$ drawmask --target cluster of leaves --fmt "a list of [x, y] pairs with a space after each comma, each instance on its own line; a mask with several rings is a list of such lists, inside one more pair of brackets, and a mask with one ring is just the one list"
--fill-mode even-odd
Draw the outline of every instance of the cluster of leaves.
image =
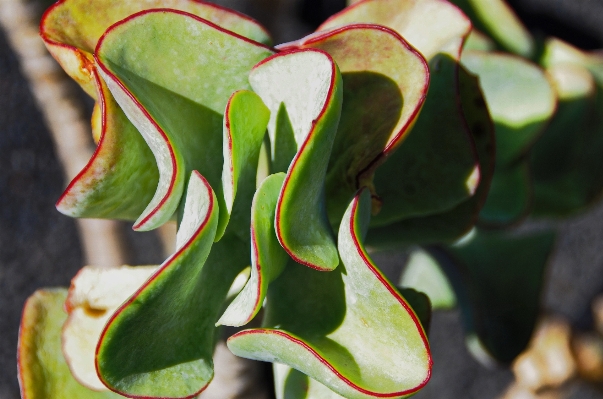
[[[517, 236], [503, 230], [529, 216], [563, 216], [587, 206], [601, 190], [598, 148], [603, 146], [603, 122], [596, 112], [603, 83], [601, 60], [554, 39], [538, 46], [503, 2], [467, 0], [455, 5], [443, 0], [362, 0], [328, 19], [313, 35], [272, 48], [268, 33], [253, 19], [199, 0], [61, 0], [47, 11], [41, 23], [41, 37], [59, 64], [97, 101], [91, 123], [98, 150], [56, 204], [68, 216], [133, 220], [135, 230], [152, 230], [173, 219], [178, 220], [177, 251], [158, 267], [84, 268], [74, 279], [70, 290], [39, 291], [26, 303], [20, 336], [19, 371], [23, 397], [129, 397], [194, 398], [213, 377], [212, 355], [219, 325], [244, 326], [263, 309], [262, 327], [240, 331], [227, 340], [231, 352], [242, 357], [274, 362], [277, 397], [340, 398], [404, 397], [413, 394], [429, 381], [432, 361], [426, 336], [431, 308], [461, 307], [471, 349], [482, 358], [508, 363], [525, 348], [535, 322], [545, 263], [554, 243], [551, 232]], [[366, 252], [415, 247], [398, 288], [384, 277]]]

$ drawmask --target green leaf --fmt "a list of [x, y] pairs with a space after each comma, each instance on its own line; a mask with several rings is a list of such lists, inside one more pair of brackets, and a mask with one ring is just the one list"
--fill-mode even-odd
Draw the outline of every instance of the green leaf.
[[534, 54], [535, 48], [535, 43], [533, 38], [527, 29], [504, 0], [452, 0], [453, 3], [458, 5], [471, 19], [476, 28], [489, 35], [496, 43], [501, 48], [512, 53], [528, 58]]
[[541, 133], [555, 111], [556, 101], [555, 94], [543, 71], [538, 67], [518, 57], [499, 53], [486, 53], [470, 51], [463, 53], [462, 62], [463, 66], [479, 77], [481, 86], [489, 109], [496, 126], [496, 158], [497, 171], [514, 163], [521, 157], [525, 155]]
[[142, 287], [115, 312], [102, 333], [97, 350], [96, 364], [101, 380], [111, 389], [125, 395], [155, 398], [182, 398], [194, 396], [205, 388], [213, 376], [212, 356], [215, 336], [215, 324], [229, 288], [236, 276], [247, 264], [246, 246], [231, 235], [212, 246], [218, 221], [218, 212], [215, 194], [205, 179], [197, 172], [193, 172], [188, 187], [183, 217], [177, 236], [177, 250]]
[[24, 307], [21, 321], [17, 356], [21, 398], [34, 399], [102, 399], [120, 398], [121, 396], [109, 391], [99, 392], [93, 391], [81, 385], [73, 378], [61, 351], [61, 333], [62, 327], [67, 318], [67, 314], [64, 309], [64, 304], [67, 297], [67, 289], [46, 289], [36, 291], [26, 302]]
[[275, 211], [279, 193], [285, 177], [285, 173], [279, 173], [270, 176], [264, 180], [255, 195], [251, 211], [251, 258], [252, 264], [250, 277], [243, 289], [229, 306], [219, 320], [218, 324], [234, 326], [240, 326], [249, 322], [260, 310], [267, 292], [269, 283], [279, 276], [286, 264], [289, 258], [278, 242], [274, 226]]
[[474, 195], [470, 198], [449, 211], [439, 214], [408, 219], [385, 226], [370, 229], [367, 239], [367, 245], [375, 250], [393, 248], [398, 248], [403, 245], [418, 243], [422, 244], [443, 242], [450, 243], [454, 242], [469, 232], [475, 224], [479, 212], [488, 194], [494, 170], [494, 129], [477, 79], [461, 68], [459, 72], [460, 99], [462, 108], [474, 142], [479, 160], [480, 176], [480, 182]]
[[463, 46], [463, 51], [475, 51], [490, 52], [496, 50], [496, 44], [487, 36], [474, 28], [468, 36]]
[[330, 160], [326, 180], [327, 207], [331, 223], [337, 227], [350, 200], [359, 187], [372, 185], [372, 175], [376, 167], [383, 162], [383, 158], [395, 150], [416, 118], [423, 103], [429, 82], [429, 72], [424, 59], [395, 32], [381, 26], [356, 24], [314, 34], [291, 44], [286, 47], [313, 48], [324, 50], [332, 56], [342, 73], [343, 85], [343, 103], [341, 117]]
[[429, 61], [438, 53], [445, 53], [456, 58], [459, 58], [459, 50], [464, 38], [471, 29], [471, 23], [465, 15], [456, 7], [444, 1], [434, 0], [415, 1], [411, 0], [365, 0], [357, 3], [332, 16], [320, 26], [318, 30], [331, 29], [343, 25], [357, 23], [368, 23], [382, 25], [390, 28], [397, 32], [414, 47]]
[[[107, 87], [94, 70], [93, 73], [98, 91], [98, 103], [100, 107], [100, 138], [96, 151], [86, 166], [71, 182], [57, 203], [57, 208], [61, 213], [73, 217], [100, 218], [136, 220], [151, 199], [158, 183], [159, 175], [152, 153], [147, 144], [119, 107]], [[131, 192], [136, 192], [137, 196], [132, 196]]]
[[532, 151], [530, 160], [534, 173], [535, 185], [534, 216], [557, 217], [567, 216], [582, 210], [598, 199], [603, 189], [603, 179], [599, 172], [603, 167], [603, 159], [599, 156], [603, 148], [603, 118], [600, 113], [603, 108], [603, 58], [597, 55], [583, 52], [557, 39], [551, 39], [546, 44], [542, 63], [548, 67], [547, 71], [553, 82], [560, 100], [557, 112], [547, 129]]
[[486, 202], [479, 215], [479, 221], [481, 225], [493, 227], [503, 227], [518, 223], [530, 213], [533, 197], [533, 190], [531, 176], [529, 167], [527, 161], [523, 161], [515, 165], [505, 168], [501, 168], [494, 175]]
[[223, 153], [224, 159], [224, 165], [222, 171], [222, 189], [223, 195], [218, 198], [223, 201], [220, 205], [220, 219], [216, 236], [216, 241], [223, 235], [230, 221], [231, 230], [244, 241], [248, 240], [249, 233], [250, 215], [249, 211], [256, 186], [256, 178], [260, 151], [270, 116], [270, 112], [256, 94], [249, 91], [242, 90], [233, 93], [227, 104], [224, 119]]
[[373, 226], [381, 226], [406, 219], [440, 213], [450, 210], [472, 196], [477, 188], [480, 178], [480, 174], [476, 151], [458, 100], [459, 94], [459, 64], [447, 54], [437, 54], [430, 62], [431, 82], [425, 103], [414, 127], [400, 146], [377, 171], [375, 175], [375, 186], [382, 203], [381, 211], [374, 218], [372, 222]]
[[302, 372], [346, 398], [403, 397], [414, 393], [427, 383], [431, 368], [431, 358], [425, 333], [417, 317], [408, 304], [371, 262], [362, 244], [370, 215], [371, 200], [369, 190], [364, 190], [354, 198], [341, 223], [338, 243], [343, 265], [331, 272], [321, 272], [290, 262], [279, 278], [271, 284], [266, 307], [265, 328], [242, 331], [232, 336], [227, 343], [232, 352], [243, 357], [286, 364]]
[[398, 290], [408, 304], [413, 310], [426, 333], [429, 333], [432, 311], [432, 307], [430, 299], [425, 293], [418, 291], [413, 288], [401, 287]]
[[46, 46], [69, 75], [77, 82], [92, 96], [96, 95], [93, 71], [95, 68], [92, 55], [99, 39], [110, 26], [136, 13], [149, 9], [166, 8], [178, 10], [196, 15], [228, 30], [261, 43], [270, 44], [271, 40], [265, 29], [259, 24], [250, 18], [232, 11], [210, 3], [192, 0], [149, 0], [143, 1], [99, 0], [66, 0], [58, 2], [48, 9], [42, 18], [40, 26], [40, 32]]
[[[143, 139], [118, 106], [98, 75], [92, 54], [101, 35], [113, 24], [137, 12], [147, 9], [167, 7], [192, 13], [234, 32], [261, 42], [269, 43], [270, 39], [260, 25], [247, 17], [211, 4], [190, 0], [152, 0], [143, 2], [106, 0], [68, 0], [55, 3], [45, 14], [41, 23], [41, 36], [49, 50], [67, 72], [72, 77], [94, 98], [98, 101], [99, 115], [92, 128], [100, 139], [97, 150], [86, 166], [71, 183], [59, 200], [57, 207], [62, 213], [75, 217], [82, 217], [136, 220], [151, 200], [159, 179], [158, 172], [152, 153]], [[131, 196], [130, 192], [136, 192], [138, 196]], [[121, 150], [128, 147], [128, 151]]]
[[412, 251], [405, 267], [399, 282], [399, 286], [411, 288], [426, 294], [434, 310], [441, 309], [453, 309], [456, 305], [456, 299], [450, 283], [437, 262], [429, 253], [420, 249]]
[[273, 363], [273, 371], [275, 383], [275, 393], [277, 398], [288, 399], [310, 399], [314, 398], [327, 399], [345, 399], [344, 397], [334, 392], [319, 382], [310, 378], [303, 373], [284, 364]]
[[100, 72], [117, 101], [148, 143], [156, 158], [160, 175], [158, 187], [153, 198], [133, 227], [138, 230], [147, 230], [157, 227], [170, 218], [180, 203], [186, 178], [193, 169], [202, 173], [215, 188], [220, 186], [222, 160], [219, 155], [222, 151], [222, 118], [227, 103], [233, 91], [250, 88], [247, 76], [253, 65], [273, 53], [270, 49], [260, 44], [236, 35], [193, 15], [173, 10], [150, 10], [135, 15], [111, 27], [97, 44], [96, 56]]
[[550, 232], [543, 232], [526, 235], [511, 235], [507, 233], [488, 233], [479, 231], [468, 243], [454, 247], [444, 248], [429, 248], [430, 252], [438, 261], [451, 280], [461, 307], [464, 325], [470, 337], [474, 335], [488, 355], [502, 363], [509, 363], [525, 349], [531, 337], [540, 309], [540, 299], [542, 291], [546, 264], [554, 245], [554, 234]]
[[297, 261], [310, 267], [325, 270], [335, 269], [339, 261], [333, 235], [326, 216], [324, 201], [324, 180], [341, 111], [342, 97], [342, 84], [341, 75], [333, 59], [326, 52], [310, 49], [278, 53], [255, 66], [249, 77], [251, 85], [272, 112], [268, 130], [271, 142], [275, 142], [278, 111], [283, 103], [288, 114], [298, 150], [288, 169], [276, 208], [275, 221], [277, 236], [284, 249]]

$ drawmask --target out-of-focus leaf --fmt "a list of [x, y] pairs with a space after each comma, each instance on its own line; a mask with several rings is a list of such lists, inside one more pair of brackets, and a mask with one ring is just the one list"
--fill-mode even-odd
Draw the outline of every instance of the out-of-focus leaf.
[[526, 348], [533, 332], [540, 308], [540, 299], [543, 285], [545, 268], [554, 244], [554, 233], [544, 232], [518, 236], [512, 236], [507, 233], [487, 233], [479, 230], [471, 240], [461, 245], [446, 248], [438, 247], [427, 248], [449, 277], [455, 291], [462, 313], [462, 318], [470, 341], [486, 351], [489, 356], [502, 363], [509, 363]]
[[421, 243], [452, 243], [468, 233], [475, 224], [479, 212], [487, 196], [494, 169], [494, 129], [477, 79], [461, 68], [459, 76], [459, 81], [461, 105], [473, 139], [475, 143], [480, 165], [480, 182], [474, 195], [470, 198], [449, 211], [439, 214], [408, 219], [378, 228], [371, 228], [367, 237], [367, 245], [376, 250], [399, 247], [406, 244]]
[[462, 64], [471, 72], [477, 75], [496, 128], [496, 158], [497, 172], [503, 168], [513, 164], [528, 151], [542, 132], [555, 110], [556, 98], [554, 91], [546, 77], [543, 70], [527, 61], [515, 56], [498, 53], [487, 53], [472, 51], [463, 52]]
[[445, 274], [444, 274], [436, 260], [431, 257], [428, 253], [420, 249], [416, 249], [411, 254], [400, 279], [399, 286], [406, 287], [414, 289], [427, 295], [434, 310], [441, 309], [450, 309], [456, 306], [456, 299], [452, 288]]
[[429, 62], [437, 53], [444, 53], [458, 59], [460, 46], [471, 28], [471, 21], [456, 7], [445, 0], [424, 0], [420, 1], [406, 0], [363, 0], [346, 8], [342, 11], [332, 16], [320, 26], [318, 30], [331, 29], [343, 25], [358, 23], [368, 23], [386, 26], [396, 31], [425, 57]]
[[515, 165], [502, 169], [495, 173], [491, 185], [486, 202], [480, 213], [480, 224], [485, 226], [496, 227], [502, 227], [517, 223], [528, 215], [531, 209], [533, 194], [533, 189], [529, 166], [525, 160]]
[[531, 57], [535, 50], [535, 43], [533, 38], [527, 29], [504, 0], [452, 0], [453, 3], [458, 5], [471, 19], [476, 28], [489, 35], [496, 43], [500, 48], [527, 58]]
[[476, 151], [458, 99], [458, 82], [459, 64], [447, 54], [437, 54], [430, 62], [431, 82], [425, 103], [414, 127], [400, 146], [376, 172], [374, 181], [377, 193], [382, 201], [381, 211], [373, 218], [372, 224], [376, 226], [386, 225], [401, 220], [445, 212], [452, 209], [473, 195], [479, 183], [480, 174]]

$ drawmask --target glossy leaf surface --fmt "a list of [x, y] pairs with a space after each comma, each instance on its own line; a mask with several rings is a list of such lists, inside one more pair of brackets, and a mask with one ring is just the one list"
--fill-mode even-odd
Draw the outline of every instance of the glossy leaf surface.
[[343, 265], [329, 273], [319, 272], [291, 262], [278, 279], [271, 284], [266, 309], [265, 328], [248, 330], [236, 334], [228, 340], [228, 347], [237, 355], [254, 359], [275, 361], [295, 368], [347, 398], [402, 397], [414, 393], [428, 381], [431, 368], [431, 358], [425, 333], [416, 315], [395, 288], [381, 274], [371, 262], [363, 247], [362, 242], [370, 216], [370, 194], [365, 190], [354, 198], [341, 223], [338, 243]]
[[339, 261], [333, 235], [325, 212], [324, 181], [334, 139], [337, 131], [342, 105], [342, 82], [341, 75], [333, 59], [324, 51], [306, 49], [280, 53], [255, 66], [249, 77], [252, 87], [272, 112], [268, 130], [272, 143], [276, 142], [281, 127], [277, 122], [277, 116], [285, 110], [288, 116], [292, 135], [298, 149], [289, 166], [277, 204], [275, 219], [276, 232], [280, 243], [293, 259], [310, 267], [323, 270], [335, 269]]
[[222, 160], [217, 155], [222, 153], [222, 118], [227, 103], [233, 91], [250, 88], [247, 76], [253, 65], [273, 53], [270, 49], [260, 44], [236, 35], [197, 17], [173, 10], [152, 10], [137, 14], [111, 27], [97, 44], [96, 55], [101, 74], [118, 103], [146, 140], [154, 154], [159, 168], [160, 178], [155, 195], [133, 227], [138, 230], [147, 230], [157, 227], [169, 219], [179, 205], [186, 178], [193, 169], [202, 173], [215, 188], [220, 186]]
[[67, 314], [64, 309], [64, 304], [67, 297], [67, 289], [48, 289], [37, 291], [26, 301], [21, 322], [17, 357], [18, 361], [19, 381], [22, 399], [113, 399], [122, 397], [110, 391], [98, 392], [93, 391], [81, 385], [73, 378], [61, 351], [61, 329], [67, 318]]

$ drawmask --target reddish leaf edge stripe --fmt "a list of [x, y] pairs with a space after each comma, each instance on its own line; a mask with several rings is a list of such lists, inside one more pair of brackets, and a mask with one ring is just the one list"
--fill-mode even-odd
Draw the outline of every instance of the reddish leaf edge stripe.
[[248, 323], [252, 320], [256, 313], [259, 309], [261, 305], [260, 300], [261, 297], [262, 277], [261, 273], [262, 269], [262, 264], [261, 266], [259, 251], [257, 243], [257, 238], [253, 224], [251, 227], [251, 235], [252, 255], [255, 259], [257, 276], [258, 276], [257, 286], [256, 293], [256, 298], [252, 313], [251, 313], [243, 324], [243, 325]]
[[[40, 35], [44, 41], [52, 45], [62, 47], [76, 51], [83, 51], [74, 46], [51, 39], [46, 28], [46, 21], [54, 11], [54, 10], [70, 0], [59, 0], [48, 8], [43, 14], [40, 21]], [[227, 8], [204, 0], [189, 0], [190, 2], [201, 4], [232, 15], [235, 15], [254, 24], [262, 30], [272, 42], [272, 38], [268, 30], [256, 20], [249, 16], [232, 9]], [[153, 9], [143, 10], [145, 11], [159, 9], [158, 7]], [[227, 31], [233, 34], [238, 35], [233, 32]], [[167, 9], [166, 7], [161, 9]]]
[[24, 339], [25, 330], [24, 326], [26, 313], [30, 304], [33, 299], [33, 294], [26, 301], [22, 310], [18, 336], [17, 356], [18, 380], [21, 398], [24, 399], [29, 399], [28, 392], [25, 386], [26, 383], [24, 379], [24, 371], [26, 368], [23, 364], [23, 355], [22, 355]]
[[244, 335], [263, 334], [273, 334], [278, 335], [302, 347], [309, 352], [341, 380], [353, 389], [370, 396], [381, 398], [388, 398], [408, 395], [415, 393], [421, 389], [427, 384], [431, 377], [433, 362], [426, 335], [421, 323], [413, 310], [397, 291], [371, 262], [358, 240], [357, 211], [357, 207], [360, 196], [359, 193], [353, 200], [352, 216], [350, 219], [350, 232], [358, 252], [365, 264], [377, 278], [398, 301], [411, 317], [419, 332], [428, 356], [428, 368], [426, 378], [417, 386], [408, 390], [391, 393], [380, 393], [368, 390], [357, 385], [343, 375], [330, 363], [315, 350], [302, 340], [295, 337], [283, 330], [273, 329], [254, 329], [242, 331], [231, 336], [228, 341]]
[[428, 372], [425, 380], [416, 387], [403, 391], [391, 393], [382, 393], [376, 392], [360, 387], [344, 376], [330, 363], [313, 348], [302, 340], [290, 334], [283, 330], [259, 328], [257, 329], [252, 329], [239, 332], [231, 336], [227, 341], [229, 341], [246, 335], [267, 334], [271, 334], [280, 336], [303, 348], [310, 353], [320, 362], [348, 386], [357, 391], [370, 396], [378, 398], [392, 398], [412, 394], [423, 388], [431, 378], [431, 356]]
[[198, 391], [193, 394], [182, 397], [178, 397], [168, 396], [168, 397], [132, 395], [119, 391], [111, 386], [103, 378], [99, 370], [98, 355], [103, 341], [109, 328], [122, 311], [126, 308], [154, 281], [185, 251], [204, 229], [210, 220], [215, 207], [213, 190], [207, 181], [197, 170], [191, 172], [199, 178], [206, 188], [209, 195], [209, 206], [204, 219], [195, 232], [183, 246], [166, 260], [159, 268], [133, 295], [116, 310], [106, 324], [98, 341], [95, 351], [95, 366], [97, 375], [102, 383], [110, 390], [125, 397], [135, 399], [191, 399], [195, 397], [205, 390], [211, 381], [211, 379]]
[[282, 235], [281, 226], [281, 222], [282, 200], [290, 180], [292, 173], [296, 166], [297, 162], [314, 135], [316, 128], [317, 121], [321, 120], [325, 113], [332, 103], [333, 92], [335, 84], [336, 72], [337, 68], [335, 63], [331, 56], [326, 51], [315, 49], [294, 49], [296, 50], [283, 51], [275, 54], [261, 61], [252, 68], [255, 69], [275, 58], [288, 55], [292, 53], [311, 52], [321, 53], [330, 61], [332, 70], [329, 89], [327, 93], [325, 103], [318, 116], [313, 120], [312, 127], [306, 138], [297, 152], [289, 167], [278, 198], [277, 203], [275, 219], [275, 224], [277, 237], [282, 247], [295, 262], [320, 271], [330, 271], [331, 269], [321, 267], [301, 259], [293, 253], [293, 252], [287, 245]]
[[[337, 18], [348, 13], [350, 11], [358, 7], [360, 7], [367, 3], [382, 1], [384, 0], [361, 0], [348, 6], [342, 10], [332, 15], [323, 22], [316, 30], [317, 31], [325, 30], [324, 26], [330, 23]], [[459, 7], [452, 3], [448, 1], [444, 0], [435, 0], [439, 2], [455, 8], [459, 14], [465, 16], [465, 19], [469, 20]], [[469, 32], [465, 33], [468, 34]]]
[[[313, 44], [322, 41], [349, 30], [362, 30], [366, 29], [382, 31], [391, 35], [397, 40], [422, 63], [425, 71], [426, 80], [422, 90], [422, 94], [417, 102], [413, 111], [406, 122], [395, 135], [393, 139], [388, 142], [384, 149], [357, 174], [356, 179], [356, 189], [361, 188], [360, 180], [367, 172], [371, 170], [380, 163], [382, 158], [389, 156], [392, 148], [396, 148], [401, 139], [404, 137], [416, 120], [421, 110], [427, 95], [430, 81], [430, 74], [427, 62], [418, 50], [405, 40], [399, 33], [388, 27], [376, 24], [354, 23], [320, 32], [320, 26], [316, 33], [305, 40], [301, 39], [300, 41], [290, 43], [279, 49], [285, 50]], [[349, 7], [354, 7], [360, 3], [357, 3]]]
[[99, 141], [93, 154], [86, 165], [84, 167], [71, 181], [55, 204], [56, 209], [62, 213], [61, 208], [63, 202], [67, 200], [67, 197], [71, 196], [71, 191], [76, 184], [87, 175], [96, 161], [102, 151], [105, 140], [107, 128], [107, 120], [106, 99], [104, 90], [102, 88], [100, 78], [95, 68], [91, 72], [97, 90], [99, 103], [101, 111], [101, 132]]
[[[164, 141], [168, 149], [172, 166], [172, 170], [170, 178], [170, 182], [166, 193], [161, 200], [147, 216], [133, 226], [133, 230], [137, 230], [144, 226], [160, 209], [167, 201], [170, 195], [172, 194], [179, 169], [177, 165], [173, 147], [166, 134], [163, 129], [159, 126], [155, 120], [136, 98], [114, 74], [110, 72], [108, 68], [94, 55], [96, 62], [102, 71], [110, 77], [131, 100], [137, 108], [141, 111], [144, 116], [154, 127]], [[102, 44], [100, 40], [98, 44]], [[97, 46], [98, 51], [99, 46]]]
[[421, 387], [426, 384], [430, 377], [433, 362], [430, 350], [430, 346], [424, 329], [418, 317], [412, 308], [402, 296], [399, 292], [375, 266], [369, 258], [363, 246], [359, 240], [360, 235], [358, 221], [358, 214], [357, 210], [361, 195], [364, 190], [369, 190], [365, 188], [358, 192], [353, 201], [349, 227], [350, 234], [352, 238], [357, 251], [366, 266], [390, 293], [402, 306], [409, 314], [418, 330], [424, 345], [427, 351], [429, 361], [428, 374], [427, 378]]
[[97, 43], [94, 55], [95, 60], [98, 65], [124, 92], [133, 102], [158, 131], [168, 147], [172, 164], [173, 171], [168, 189], [166, 193], [157, 206], [142, 220], [133, 226], [133, 230], [137, 230], [144, 226], [159, 210], [167, 201], [173, 190], [178, 171], [173, 148], [167, 136], [154, 119], [130, 91], [125, 86], [119, 78], [113, 74], [99, 58], [98, 54], [108, 34], [115, 29], [131, 20], [148, 14], [163, 13], [169, 13], [181, 15], [192, 19], [207, 25], [215, 29], [256, 46], [275, 51], [272, 47], [260, 43], [225, 29], [209, 21], [186, 12], [178, 10], [162, 8], [141, 11], [113, 24], [106, 30]]

